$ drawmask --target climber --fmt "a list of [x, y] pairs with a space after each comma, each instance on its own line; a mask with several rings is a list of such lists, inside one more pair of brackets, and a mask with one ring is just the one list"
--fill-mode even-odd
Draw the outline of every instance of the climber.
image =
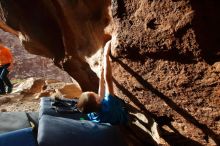
[[99, 90], [98, 94], [97, 94], [93, 92], [83, 92], [79, 99], [77, 106], [80, 111], [87, 114], [88, 121], [89, 120], [95, 122], [103, 123], [120, 124], [126, 124], [128, 120], [128, 116], [127, 111], [125, 107], [125, 103], [120, 99], [114, 95], [112, 76], [112, 73], [110, 60], [109, 56], [111, 48], [111, 40], [106, 43], [106, 44], [104, 48], [103, 65], [101, 68], [101, 72], [99, 84]]
[[[9, 49], [2, 44], [0, 40], [0, 94], [11, 93], [12, 91], [13, 86], [7, 76], [9, 72], [9, 70], [11, 67], [12, 62], [13, 58], [11, 53]], [[5, 84], [7, 87], [7, 92], [5, 89]]]

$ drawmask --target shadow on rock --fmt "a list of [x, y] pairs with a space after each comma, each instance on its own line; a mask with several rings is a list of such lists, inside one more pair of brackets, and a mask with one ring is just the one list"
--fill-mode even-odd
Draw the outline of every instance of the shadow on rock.
[[[129, 73], [134, 77], [136, 78], [136, 79], [145, 89], [150, 91], [165, 102], [168, 106], [179, 114], [185, 119], [192, 124], [201, 130], [206, 136], [206, 137], [210, 136], [216, 143], [218, 145], [220, 144], [219, 142], [220, 140], [217, 134], [212, 131], [212, 130], [208, 128], [208, 126], [203, 124], [196, 120], [193, 116], [183, 109], [176, 104], [176, 103], [159, 91], [149, 83], [146, 81], [139, 75], [135, 72], [128, 66], [121, 61], [121, 60], [114, 58], [113, 57], [113, 61], [115, 61], [119, 64]], [[201, 144], [190, 139], [185, 137], [178, 132], [168, 121], [168, 123], [164, 122], [160, 123], [165, 119], [163, 118], [159, 118], [155, 115], [151, 113], [148, 111], [147, 110], [143, 104], [141, 104], [139, 100], [131, 93], [121, 85], [115, 80], [114, 81], [114, 82], [119, 89], [128, 97], [129, 97], [132, 102], [143, 111], [147, 115], [154, 118], [156, 120], [160, 127], [165, 124], [169, 126], [174, 132], [174, 136], [177, 137], [178, 135], [178, 141], [185, 141], [189, 144], [197, 145], [201, 145]], [[162, 136], [166, 141], [172, 145], [175, 143], [176, 145], [177, 143], [177, 141], [175, 141], [172, 139], [169, 138], [172, 136], [167, 135], [169, 136]], [[161, 131], [166, 133], [166, 131], [162, 129], [161, 130]], [[172, 120], [167, 120], [170, 121]], [[150, 127], [145, 127], [148, 128]]]
[[196, 34], [196, 38], [199, 45], [202, 50], [202, 56], [205, 61], [210, 64], [214, 64], [215, 62], [220, 61], [220, 48], [219, 50], [220, 30], [219, 24], [220, 20], [220, 8], [219, 10], [220, 1], [212, 0], [204, 0], [198, 1], [194, 0], [190, 0], [191, 2], [192, 8], [195, 12], [195, 15], [192, 24]]

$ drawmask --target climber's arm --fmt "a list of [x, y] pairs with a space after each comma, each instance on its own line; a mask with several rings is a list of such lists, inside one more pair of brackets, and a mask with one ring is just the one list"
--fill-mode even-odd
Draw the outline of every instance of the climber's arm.
[[104, 64], [104, 74], [105, 88], [105, 92], [108, 94], [114, 95], [113, 87], [112, 74], [112, 70], [109, 56], [111, 48], [111, 41], [108, 41], [105, 46], [104, 49], [103, 66]]
[[103, 99], [105, 90], [104, 83], [104, 72], [103, 67], [101, 67], [101, 71], [99, 83], [99, 95], [101, 99], [102, 97]]

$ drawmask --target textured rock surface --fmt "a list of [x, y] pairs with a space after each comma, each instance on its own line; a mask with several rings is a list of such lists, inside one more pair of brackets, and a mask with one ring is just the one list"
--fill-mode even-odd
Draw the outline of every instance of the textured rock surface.
[[184, 145], [195, 145], [199, 144], [206, 145], [219, 145], [219, 127], [220, 103], [218, 91], [220, 87], [220, 75], [218, 70], [218, 66], [220, 59], [220, 50], [218, 44], [220, 29], [217, 25], [220, 20], [220, 11], [218, 7], [220, 3], [214, 0], [210, 1], [206, 0], [199, 2], [192, 0], [167, 0], [163, 1], [157, 0], [148, 0], [136, 1], [130, 0], [118, 1], [116, 0], [112, 2], [113, 8], [112, 16], [113, 15], [116, 26], [117, 41], [112, 51], [114, 58], [114, 70], [115, 84], [121, 97], [127, 98], [128, 103], [130, 101], [143, 111], [151, 113], [161, 127], [161, 135], [168, 144], [173, 145], [182, 145], [184, 140]]
[[[113, 43], [112, 53], [113, 55], [113, 70], [115, 89], [118, 95], [126, 100], [131, 105], [130, 108], [135, 112], [153, 116], [159, 125], [161, 130], [161, 136], [164, 140], [164, 145], [209, 145], [219, 145], [220, 123], [220, 75], [219, 71], [220, 53], [218, 41], [220, 40], [220, 27], [218, 26], [220, 19], [219, 1], [213, 0], [203, 0], [199, 1], [193, 0], [112, 0], [112, 12], [113, 20], [109, 28], [113, 28], [116, 38]], [[104, 29], [108, 23], [107, 6], [109, 5], [108, 1], [97, 0], [92, 2], [85, 0], [69, 0], [61, 1], [53, 0], [45, 2], [29, 0], [28, 2], [23, 0], [18, 2], [10, 0], [1, 2], [3, 12], [6, 23], [15, 30], [21, 31], [20, 38], [23, 39], [23, 43], [30, 52], [43, 55], [54, 59], [55, 63], [63, 68], [78, 81], [84, 90], [97, 90], [97, 78], [85, 61], [85, 57], [90, 57], [95, 54], [105, 41]], [[145, 132], [143, 127], [134, 127], [136, 138], [144, 145], [148, 143], [145, 136]], [[90, 65], [97, 68], [99, 59], [98, 54], [95, 61], [87, 59], [91, 63]], [[148, 130], [150, 125], [136, 118], [136, 122], [142, 123]], [[35, 4], [36, 7], [27, 7]], [[134, 140], [131, 136], [130, 141]]]
[[27, 1], [23, 0], [16, 2], [12, 0], [1, 2], [1, 19], [14, 30], [19, 31], [18, 35], [26, 49], [31, 53], [45, 56], [53, 59], [56, 65], [63, 68], [80, 83], [84, 90], [97, 90], [98, 83], [98, 79], [95, 73], [90, 70], [89, 64], [85, 62], [85, 56], [90, 56], [100, 48], [105, 41], [106, 37], [104, 34], [104, 29], [107, 25], [109, 21], [108, 9], [106, 8], [110, 5], [110, 1], [96, 0], [92, 2], [87, 0], [66, 0], [62, 1], [58, 0], [40, 1], [31, 0]]

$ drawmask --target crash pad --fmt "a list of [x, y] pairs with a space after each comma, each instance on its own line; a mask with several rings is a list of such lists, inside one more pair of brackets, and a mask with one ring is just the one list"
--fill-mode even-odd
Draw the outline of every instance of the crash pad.
[[125, 144], [121, 135], [120, 131], [117, 126], [113, 126], [109, 124], [105, 124], [95, 123], [90, 121], [84, 120], [77, 120], [60, 117], [51, 116], [47, 115], [43, 115], [40, 119], [39, 123], [38, 134], [38, 142], [39, 146], [93, 146], [123, 146], [127, 145]]
[[0, 112], [0, 134], [3, 133], [12, 131], [25, 128], [31, 127], [29, 120], [25, 112]]
[[37, 146], [37, 142], [33, 135], [32, 128], [23, 128], [25, 129], [21, 129], [9, 132], [2, 134], [0, 134], [0, 146]]

